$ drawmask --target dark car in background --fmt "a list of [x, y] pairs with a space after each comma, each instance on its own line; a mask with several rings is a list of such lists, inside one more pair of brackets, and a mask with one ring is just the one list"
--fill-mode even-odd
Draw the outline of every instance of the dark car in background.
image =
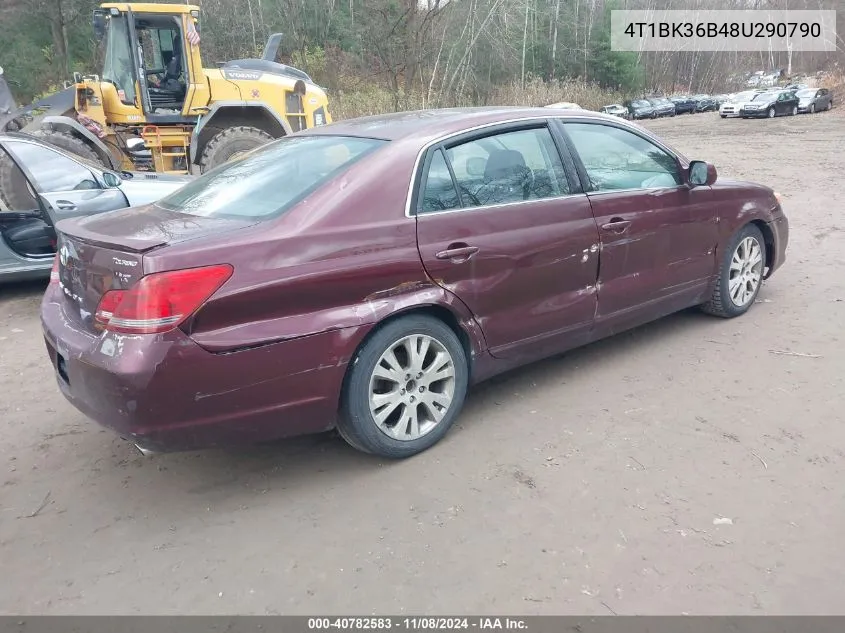
[[743, 104], [740, 111], [741, 118], [771, 118], [784, 115], [793, 116], [797, 114], [800, 101], [795, 92], [786, 90], [780, 90], [778, 91], [770, 91], [757, 94], [749, 101]]
[[697, 97], [696, 104], [696, 112], [711, 112], [718, 111], [720, 105], [714, 97], [707, 95]]
[[656, 118], [657, 114], [652, 104], [648, 100], [642, 99], [629, 101], [625, 104], [628, 109], [632, 119], [635, 120], [650, 118]]
[[689, 96], [685, 96], [679, 95], [668, 98], [675, 106], [676, 114], [682, 114], [687, 113], [691, 114], [695, 113], [696, 101]]
[[645, 129], [613, 117], [579, 110], [487, 108], [407, 112], [349, 120], [290, 135], [232, 159], [154, 204], [58, 222], [59, 250], [40, 310], [46, 349], [58, 387], [74, 407], [146, 450], [174, 450], [247, 443], [336, 429], [351, 446], [382, 457], [402, 458], [424, 451], [443, 438], [460, 414], [470, 384], [696, 305], [719, 318], [737, 317], [752, 309], [762, 284], [784, 262], [789, 227], [777, 194], [766, 186], [718, 179], [714, 165], [685, 158]]
[[814, 113], [819, 111], [830, 110], [833, 106], [833, 94], [829, 89], [823, 88], [816, 89], [814, 88], [799, 90], [795, 93], [799, 100], [798, 112], [805, 113]]
[[669, 99], [662, 97], [653, 97], [647, 99], [654, 109], [656, 116], [660, 117], [675, 116], [676, 112], [675, 106]]

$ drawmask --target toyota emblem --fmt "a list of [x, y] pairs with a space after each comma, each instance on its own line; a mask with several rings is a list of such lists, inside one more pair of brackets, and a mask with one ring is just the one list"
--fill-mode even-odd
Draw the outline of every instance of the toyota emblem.
[[59, 259], [62, 266], [66, 266], [68, 260], [69, 254], [69, 250], [66, 245], [62, 245], [59, 251]]

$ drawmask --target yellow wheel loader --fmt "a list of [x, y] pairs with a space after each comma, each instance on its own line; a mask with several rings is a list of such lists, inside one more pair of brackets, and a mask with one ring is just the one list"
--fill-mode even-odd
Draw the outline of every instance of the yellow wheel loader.
[[[100, 76], [74, 73], [74, 85], [53, 99], [52, 110], [29, 119], [30, 124], [24, 129], [61, 148], [115, 170], [150, 171], [175, 174], [198, 173], [222, 164], [232, 157], [293, 132], [332, 122], [325, 93], [304, 71], [275, 62], [282, 34], [270, 35], [262, 59], [241, 59], [218, 64], [216, 69], [203, 68], [200, 50], [199, 6], [147, 3], [106, 3], [95, 9], [93, 19], [94, 34], [102, 44], [103, 64]], [[4, 191], [7, 200], [14, 192]]]

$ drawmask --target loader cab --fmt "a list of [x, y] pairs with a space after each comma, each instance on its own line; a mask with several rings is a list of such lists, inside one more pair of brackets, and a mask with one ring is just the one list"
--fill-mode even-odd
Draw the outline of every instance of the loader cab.
[[[103, 59], [102, 81], [114, 87], [119, 104], [113, 111], [116, 115], [123, 111], [125, 123], [179, 123], [187, 121], [186, 103], [192, 83], [191, 72], [193, 67], [191, 55], [195, 54], [186, 30], [191, 30], [190, 36], [199, 38], [190, 13], [143, 13], [111, 7], [94, 11], [94, 32], [101, 38]], [[104, 90], [104, 100], [108, 100]]]

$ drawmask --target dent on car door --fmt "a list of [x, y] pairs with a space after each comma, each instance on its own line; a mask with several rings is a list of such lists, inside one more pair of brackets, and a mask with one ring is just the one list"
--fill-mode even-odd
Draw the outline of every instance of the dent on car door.
[[686, 185], [677, 157], [635, 131], [604, 123], [568, 122], [562, 126], [576, 156], [579, 172], [587, 184], [589, 199], [600, 231], [601, 251], [598, 291], [597, 321], [618, 320], [620, 327], [631, 326], [672, 310], [704, 291], [715, 270], [715, 249], [718, 237], [715, 211], [712, 205], [710, 187], [690, 188]]
[[461, 138], [428, 150], [415, 205], [419, 252], [429, 276], [468, 306], [480, 325], [492, 355], [502, 358], [535, 358], [585, 341], [591, 328], [596, 309], [595, 288], [598, 266], [598, 234], [587, 197], [573, 189], [572, 171], [568, 175], [557, 146], [546, 124], [527, 128], [506, 128]]
[[62, 219], [93, 214], [127, 207], [127, 200], [119, 188], [107, 188], [97, 176], [94, 168], [42, 144], [22, 139], [5, 139], [2, 146], [15, 162], [26, 178], [32, 193], [38, 196], [50, 223], [54, 225]]

